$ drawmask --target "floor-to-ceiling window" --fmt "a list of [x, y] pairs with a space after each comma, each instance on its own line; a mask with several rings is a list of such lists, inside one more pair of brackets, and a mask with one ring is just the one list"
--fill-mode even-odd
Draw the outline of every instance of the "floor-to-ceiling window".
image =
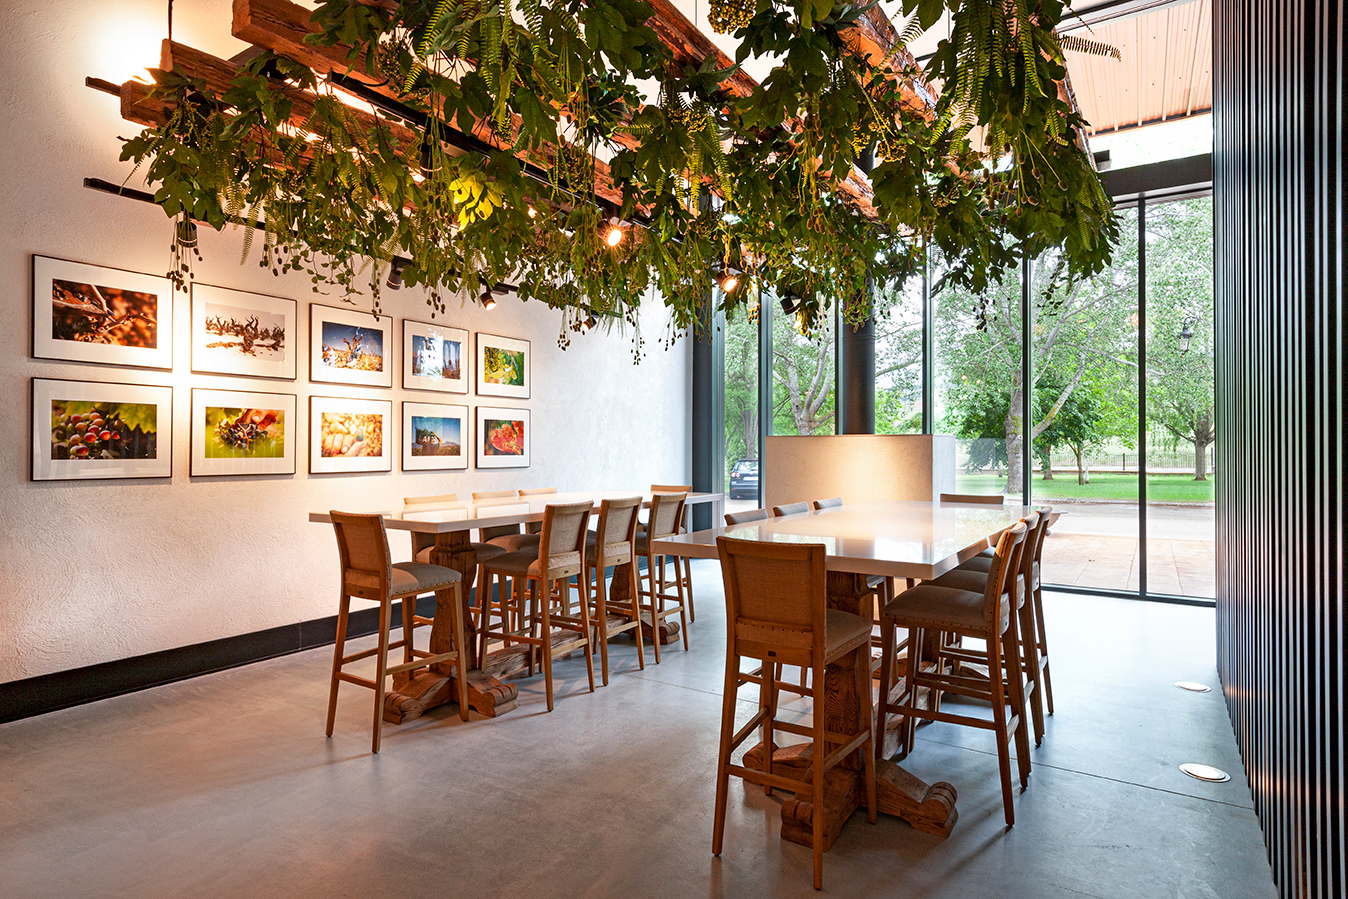
[[918, 434], [923, 430], [923, 327], [924, 315], [923, 278], [917, 277], [904, 282], [885, 285], [876, 291], [874, 307], [875, 363], [875, 431], [880, 434]]
[[722, 380], [724, 423], [723, 447], [724, 483], [730, 510], [757, 507], [760, 494], [760, 386], [759, 323], [756, 316], [751, 316], [742, 311], [723, 325], [723, 362]]
[[777, 435], [822, 435], [836, 433], [836, 317], [832, 307], [825, 313], [812, 331], [802, 331], [798, 314], [785, 312], [778, 303], [764, 302], [764, 311], [771, 315], [772, 375], [772, 406], [771, 433]]

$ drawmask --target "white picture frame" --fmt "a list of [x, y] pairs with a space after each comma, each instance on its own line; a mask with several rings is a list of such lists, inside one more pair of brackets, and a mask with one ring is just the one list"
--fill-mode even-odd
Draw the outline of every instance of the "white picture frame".
[[174, 299], [172, 284], [168, 279], [110, 267], [87, 264], [34, 254], [32, 258], [33, 286], [33, 357], [38, 358], [166, 370], [173, 368], [172, 344]]
[[[532, 433], [529, 409], [506, 407], [477, 406], [476, 411], [475, 441], [477, 468], [489, 469], [530, 467]], [[509, 427], [517, 432], [515, 438], [501, 439], [500, 431], [504, 427]], [[512, 446], [518, 447], [518, 451], [510, 451]]]
[[191, 368], [192, 372], [296, 381], [299, 346], [297, 328], [297, 301], [205, 284], [193, 284], [191, 296], [192, 347]]
[[[33, 481], [151, 478], [171, 479], [173, 450], [172, 429], [172, 387], [164, 386], [34, 378], [31, 382], [32, 413], [31, 476]], [[72, 453], [78, 439], [79, 456]], [[87, 439], [92, 428], [97, 428], [92, 439]]]
[[296, 443], [299, 432], [297, 418], [297, 398], [294, 394], [193, 388], [192, 393], [191, 476], [265, 475], [293, 475], [296, 471]]
[[[470, 414], [468, 406], [413, 402], [402, 402], [402, 470], [407, 471], [446, 470], [467, 470], [472, 447]], [[457, 452], [447, 452], [447, 446], [451, 441], [457, 445]]]
[[392, 388], [392, 318], [388, 316], [373, 317], [370, 312], [311, 304], [310, 309], [310, 380], [314, 382]]
[[[310, 474], [373, 472], [391, 472], [395, 433], [391, 401], [341, 397], [311, 396], [310, 402], [309, 433]], [[339, 439], [344, 443], [339, 449], [335, 441]]]
[[478, 332], [475, 341], [475, 365], [476, 391], [477, 395], [520, 399], [530, 399], [532, 354], [530, 348], [531, 341]]
[[403, 319], [403, 388], [457, 394], [467, 394], [469, 381], [468, 368], [471, 357], [469, 331], [437, 324]]

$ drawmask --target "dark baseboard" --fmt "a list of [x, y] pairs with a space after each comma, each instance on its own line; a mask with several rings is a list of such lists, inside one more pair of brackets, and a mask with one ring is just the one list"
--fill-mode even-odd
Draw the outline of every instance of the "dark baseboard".
[[[0, 684], [0, 724], [183, 680], [334, 643], [336, 638], [337, 616], [335, 615], [245, 634]], [[378, 625], [378, 609], [373, 607], [350, 612], [347, 637], [354, 638], [375, 633]], [[417, 613], [430, 618], [435, 612], [435, 599], [430, 595], [418, 598]], [[401, 614], [395, 606], [394, 627], [400, 627]], [[645, 568], [643, 559], [638, 566]]]

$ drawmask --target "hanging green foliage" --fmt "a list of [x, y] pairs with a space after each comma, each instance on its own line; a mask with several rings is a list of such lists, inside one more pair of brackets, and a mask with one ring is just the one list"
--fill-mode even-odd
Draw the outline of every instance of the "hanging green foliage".
[[[229, 222], [263, 223], [259, 262], [277, 272], [297, 270], [346, 294], [366, 284], [378, 303], [383, 276], [396, 259], [406, 284], [424, 286], [436, 312], [450, 293], [478, 294], [484, 285], [514, 281], [522, 298], [565, 310], [574, 327], [593, 314], [633, 322], [642, 296], [654, 287], [672, 311], [676, 330], [708, 326], [710, 273], [730, 267], [744, 273], [743, 288], [716, 296], [715, 307], [733, 315], [764, 287], [802, 298], [800, 326], [807, 331], [836, 302], [852, 324], [869, 317], [871, 284], [893, 283], [922, 270], [927, 251], [936, 247], [953, 266], [947, 277], [978, 291], [1025, 255], [1061, 246], [1071, 277], [1086, 277], [1105, 266], [1118, 233], [1110, 204], [1076, 134], [1083, 124], [1058, 93], [1065, 74], [1056, 26], [1063, 6], [1050, 0], [904, 0], [909, 40], [950, 10], [953, 26], [927, 73], [946, 86], [932, 109], [916, 111], [910, 86], [921, 74], [890, 59], [869, 61], [849, 50], [845, 35], [869, 8], [824, 0], [722, 4], [718, 17], [737, 29], [739, 59], [775, 57], [774, 70], [746, 97], [721, 88], [732, 72], [678, 65], [651, 25], [646, 0], [411, 0], [399, 3], [325, 0], [313, 11], [314, 43], [348, 48], [351, 72], [394, 98], [401, 112], [356, 113], [341, 92], [293, 59], [266, 53], [251, 60], [222, 94], [179, 72], [157, 72], [153, 94], [171, 109], [166, 122], [126, 141], [122, 155], [140, 166], [166, 213], [222, 227]], [[869, 179], [855, 167], [868, 146], [878, 151]], [[615, 246], [606, 238], [615, 218], [623, 232]], [[659, 97], [646, 97], [637, 85], [660, 84]], [[466, 150], [462, 131], [480, 141]]]

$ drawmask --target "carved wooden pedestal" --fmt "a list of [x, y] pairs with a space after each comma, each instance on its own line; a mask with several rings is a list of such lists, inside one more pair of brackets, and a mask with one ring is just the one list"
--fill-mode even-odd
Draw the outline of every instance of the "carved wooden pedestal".
[[[877, 807], [880, 812], [902, 818], [917, 830], [947, 837], [957, 820], [956, 789], [945, 781], [929, 785], [890, 760], [877, 763]], [[852, 813], [865, 804], [864, 770], [860, 754], [864, 748], [825, 774], [825, 849], [830, 848]], [[856, 719], [856, 704], [860, 701], [850, 658], [827, 667], [822, 693], [827, 730], [842, 734]], [[811, 793], [799, 793], [783, 802], [781, 839], [812, 847], [814, 809]], [[829, 607], [870, 617], [870, 595], [856, 576], [829, 572]], [[809, 782], [812, 778], [812, 745], [804, 743], [782, 748], [772, 746], [773, 771]], [[883, 742], [886, 759], [895, 749], [898, 721], [887, 722], [887, 733], [875, 737]], [[744, 754], [744, 766], [762, 769], [764, 745], [760, 743]]]
[[[462, 614], [469, 661], [467, 692], [470, 707], [483, 716], [494, 717], [517, 708], [518, 687], [498, 679], [527, 668], [525, 647], [517, 646], [490, 652], [485, 659], [478, 659], [476, 633], [469, 602], [477, 568], [476, 552], [471, 548], [467, 531], [440, 532], [430, 555], [430, 563], [454, 569], [462, 575]], [[383, 718], [388, 723], [399, 724], [415, 719], [431, 708], [454, 700], [457, 693], [454, 667], [435, 665], [428, 668], [395, 676], [392, 690], [385, 694]], [[437, 606], [431, 629], [429, 647], [432, 654], [453, 650], [449, 615], [451, 593], [437, 593]], [[609, 592], [609, 603], [625, 602], [633, 588], [627, 570], [621, 567], [616, 570]], [[658, 635], [663, 646], [680, 640], [678, 622], [666, 621], [661, 624]], [[643, 615], [643, 638], [653, 640], [649, 618]], [[554, 631], [553, 642], [574, 639], [573, 633]]]

